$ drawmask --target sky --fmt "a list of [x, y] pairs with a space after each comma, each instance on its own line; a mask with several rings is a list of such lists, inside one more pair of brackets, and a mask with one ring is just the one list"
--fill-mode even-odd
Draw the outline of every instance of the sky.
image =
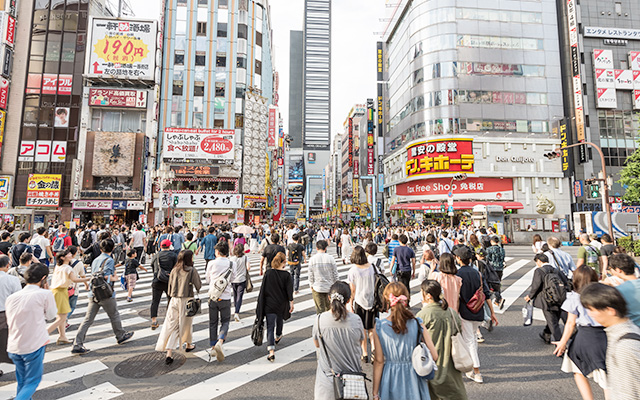
[[[386, 24], [380, 20], [385, 19], [385, 0], [334, 0], [332, 4], [332, 86], [331, 131], [332, 137], [337, 133], [343, 133], [343, 124], [351, 108], [356, 104], [365, 104], [367, 98], [377, 98], [376, 75], [376, 42], [381, 39], [377, 35], [383, 30]], [[302, 30], [304, 21], [304, 0], [270, 0], [272, 29], [273, 33], [273, 47], [275, 55], [275, 67], [280, 76], [279, 99], [280, 112], [284, 120], [285, 133], [288, 129], [289, 51], [289, 31], [294, 30]], [[151, 1], [129, 0], [137, 18], [158, 18], [161, 1]]]

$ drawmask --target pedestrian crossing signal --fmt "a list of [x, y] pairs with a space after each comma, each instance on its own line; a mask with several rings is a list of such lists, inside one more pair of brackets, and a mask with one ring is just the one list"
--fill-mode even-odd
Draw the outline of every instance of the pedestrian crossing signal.
[[441, 212], [444, 213], [445, 211], [445, 205], [443, 204], [441, 204]]
[[178, 196], [174, 196], [173, 199], [173, 205], [176, 206], [179, 204], [179, 198]]
[[600, 190], [599, 184], [595, 183], [597, 184], [591, 184], [590, 187], [590, 197], [595, 199], [600, 197], [599, 189]]

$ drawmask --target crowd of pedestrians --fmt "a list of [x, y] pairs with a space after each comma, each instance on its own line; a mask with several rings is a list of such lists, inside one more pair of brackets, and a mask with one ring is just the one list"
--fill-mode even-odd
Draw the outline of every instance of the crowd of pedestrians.
[[[101, 308], [108, 315], [117, 344], [123, 344], [134, 335], [122, 328], [114, 288], [117, 281], [127, 293], [127, 302], [133, 301], [138, 272], [151, 265], [150, 329], [161, 327], [154, 350], [164, 353], [164, 364], [173, 364], [175, 350], [194, 352], [192, 317], [199, 312], [202, 281], [193, 261], [200, 253], [205, 260], [209, 325], [209, 357], [223, 363], [231, 323], [240, 321], [243, 295], [253, 289], [248, 252], [260, 255], [259, 272], [261, 277], [252, 336], [255, 345], [262, 345], [265, 330], [267, 361], [276, 362], [276, 350], [283, 337], [285, 323], [292, 315], [302, 273], [306, 272], [317, 316], [312, 333], [318, 359], [315, 387], [315, 399], [335, 399], [335, 380], [347, 375], [366, 391], [363, 365], [373, 363], [372, 399], [467, 399], [464, 378], [477, 383], [485, 382], [480, 370], [479, 343], [484, 342], [481, 327], [490, 332], [499, 324], [494, 311], [505, 307], [501, 284], [507, 261], [502, 239], [490, 228], [431, 226], [416, 226], [370, 228], [342, 226], [255, 225], [245, 235], [228, 225], [187, 227], [127, 225], [112, 227], [90, 224], [70, 230], [65, 226], [39, 227], [33, 235], [5, 227], [0, 239], [0, 361], [16, 364], [17, 398], [31, 398], [42, 377], [45, 348], [53, 331], [58, 330], [57, 346], [71, 345], [70, 352], [81, 355], [91, 351], [83, 345], [87, 333]], [[575, 263], [556, 237], [534, 236], [531, 247], [536, 268], [525, 302], [542, 310], [546, 324], [539, 338], [555, 347], [551, 353], [563, 359], [561, 370], [572, 375], [583, 399], [593, 399], [591, 379], [612, 399], [640, 399], [640, 387], [633, 372], [640, 370], [640, 282], [637, 264], [606, 234], [599, 238], [582, 235]], [[66, 337], [67, 322], [83, 289], [90, 300], [73, 342]], [[345, 281], [340, 281], [336, 259], [326, 251], [333, 245], [342, 264], [350, 264]], [[420, 348], [429, 371], [417, 368], [413, 359]], [[164, 293], [168, 309], [161, 325], [158, 316]], [[412, 301], [412, 291], [421, 301]]]

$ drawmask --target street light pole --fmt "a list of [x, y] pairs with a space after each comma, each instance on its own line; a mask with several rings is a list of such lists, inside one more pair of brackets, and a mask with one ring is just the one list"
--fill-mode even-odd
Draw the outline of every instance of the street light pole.
[[609, 193], [607, 181], [608, 177], [606, 170], [605, 160], [603, 152], [599, 146], [591, 142], [582, 142], [573, 144], [561, 147], [559, 150], [563, 150], [575, 147], [582, 145], [588, 145], [596, 149], [600, 156], [602, 168], [603, 179], [595, 179], [603, 182], [603, 208], [607, 215], [608, 227], [609, 234], [611, 238], [615, 244], [615, 239], [612, 222], [611, 210], [611, 206], [609, 200]]
[[[449, 187], [450, 187], [451, 198], [453, 199], [453, 182], [456, 181], [462, 181], [468, 178], [467, 174], [463, 173], [464, 174], [458, 174], [452, 177]], [[453, 228], [454, 220], [454, 215], [453, 211], [451, 211], [450, 220], [450, 224], [451, 228]]]

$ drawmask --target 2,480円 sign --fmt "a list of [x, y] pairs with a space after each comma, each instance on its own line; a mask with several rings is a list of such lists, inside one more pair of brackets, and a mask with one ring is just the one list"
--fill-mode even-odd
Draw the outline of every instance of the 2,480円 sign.
[[411, 145], [407, 148], [407, 160], [405, 168], [407, 178], [435, 174], [460, 173], [472, 173], [474, 169], [473, 139], [469, 138], [458, 138], [454, 139], [435, 139], [422, 141]]

